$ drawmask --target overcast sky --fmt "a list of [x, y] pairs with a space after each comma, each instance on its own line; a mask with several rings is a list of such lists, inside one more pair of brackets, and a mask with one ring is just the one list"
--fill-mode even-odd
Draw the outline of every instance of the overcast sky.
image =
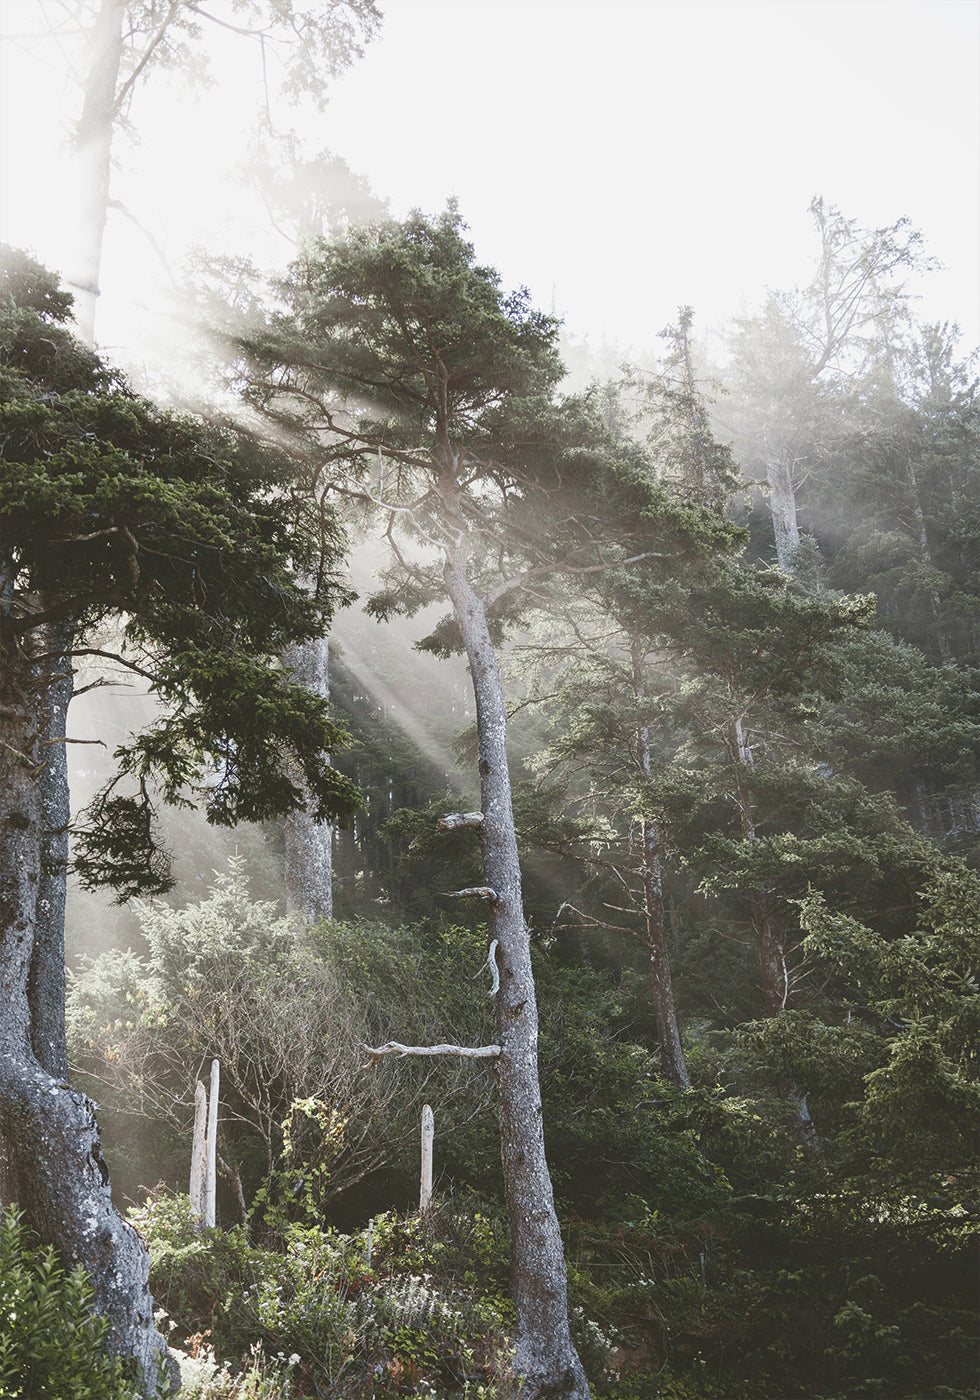
[[[947, 269], [923, 281], [922, 316], [960, 321], [969, 345], [980, 344], [980, 8], [976, 0], [383, 0], [384, 30], [355, 68], [336, 85], [325, 115], [276, 109], [277, 121], [296, 125], [311, 147], [330, 147], [366, 176], [399, 216], [415, 205], [434, 213], [456, 195], [482, 259], [498, 266], [506, 285], [528, 284], [538, 305], [563, 315], [570, 333], [635, 349], [649, 348], [680, 302], [694, 305], [701, 326], [716, 325], [759, 299], [764, 285], [783, 287], [808, 279], [814, 248], [806, 206], [817, 193], [863, 224], [884, 225], [907, 215]], [[131, 115], [143, 143], [119, 148], [118, 186], [129, 206], [172, 258], [194, 238], [228, 248], [261, 238], [230, 177], [254, 110], [260, 79], [255, 52], [231, 44], [216, 54], [217, 86], [201, 98], [158, 76], [139, 94]], [[78, 107], [61, 54], [6, 44], [0, 121], [0, 230], [55, 263], [66, 236], [59, 134]], [[108, 244], [101, 340], [139, 339], [139, 302], [153, 302], [149, 286], [156, 257], [135, 227], [116, 215]], [[4, 29], [24, 29], [43, 10], [41, 0], [0, 0]], [[212, 12], [231, 11], [231, 0], [209, 0]]]

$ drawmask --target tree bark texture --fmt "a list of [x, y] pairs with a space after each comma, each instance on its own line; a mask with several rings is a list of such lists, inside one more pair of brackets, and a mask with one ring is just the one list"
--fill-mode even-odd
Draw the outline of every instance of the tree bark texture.
[[488, 628], [485, 607], [468, 580], [465, 542], [448, 551], [443, 576], [469, 660], [476, 704], [483, 822], [480, 830], [485, 878], [497, 896], [489, 905], [490, 937], [496, 939], [500, 984], [496, 999], [497, 1040], [503, 1050], [495, 1062], [503, 1171], [510, 1235], [512, 1295], [517, 1318], [514, 1370], [522, 1379], [522, 1396], [529, 1400], [571, 1400], [590, 1395], [588, 1384], [570, 1335], [567, 1302], [567, 1273], [545, 1153], [538, 1065], [538, 1019], [528, 930], [523, 911], [522, 890], [506, 752], [506, 711], [495, 649]]
[[[329, 823], [316, 821], [306, 809], [289, 814], [284, 822], [286, 911], [312, 922], [332, 918], [332, 827]], [[325, 700], [329, 699], [329, 639], [325, 637], [290, 649], [283, 656], [283, 664], [294, 673], [296, 681]]]
[[202, 1082], [197, 1080], [195, 1091], [195, 1110], [193, 1131], [189, 1187], [190, 1206], [200, 1225], [204, 1224], [204, 1185], [206, 1170], [207, 1116], [207, 1092]]
[[800, 535], [797, 517], [796, 501], [792, 475], [792, 463], [783, 454], [766, 456], [766, 466], [770, 507], [773, 521], [778, 567], [786, 573], [791, 567], [793, 554], [800, 544]]
[[420, 1201], [419, 1206], [420, 1212], [425, 1212], [431, 1204], [433, 1187], [433, 1162], [434, 1116], [431, 1106], [425, 1103], [422, 1110], [421, 1127]]
[[65, 916], [70, 805], [66, 741], [68, 710], [74, 685], [70, 654], [74, 628], [70, 619], [46, 628], [46, 659], [37, 666], [37, 684], [46, 702], [47, 718], [45, 746], [42, 757], [44, 765], [39, 777], [43, 825], [35, 933], [27, 993], [32, 1007], [31, 1046], [42, 1068], [57, 1079], [68, 1080], [68, 1068], [65, 1022]]
[[[0, 1204], [18, 1203], [30, 1230], [58, 1250], [66, 1266], [83, 1265], [95, 1290], [95, 1309], [110, 1320], [108, 1344], [115, 1353], [137, 1360], [146, 1394], [153, 1394], [160, 1360], [176, 1381], [176, 1368], [153, 1324], [148, 1255], [136, 1231], [119, 1217], [111, 1203], [108, 1171], [102, 1155], [93, 1102], [71, 1088], [61, 1070], [61, 1041], [51, 1042], [53, 1009], [63, 995], [64, 964], [51, 968], [51, 947], [39, 947], [39, 900], [42, 889], [42, 854], [45, 844], [44, 764], [53, 747], [36, 699], [38, 672], [27, 647], [13, 635], [8, 618], [0, 615]], [[53, 994], [42, 978], [57, 975]]]

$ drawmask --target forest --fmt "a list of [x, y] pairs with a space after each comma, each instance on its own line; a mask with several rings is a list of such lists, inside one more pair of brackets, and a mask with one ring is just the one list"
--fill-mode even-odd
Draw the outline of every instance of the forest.
[[[980, 376], [955, 323], [920, 319], [908, 283], [929, 261], [909, 219], [868, 227], [820, 195], [810, 205], [813, 265], [709, 338], [683, 303], [641, 363], [594, 352], [479, 258], [458, 204], [398, 219], [338, 158], [264, 169], [266, 201], [296, 237], [278, 268], [202, 250], [175, 291], [174, 316], [194, 327], [177, 378], [124, 374], [94, 340], [110, 149], [120, 110], [164, 30], [145, 48], [108, 44], [117, 67], [90, 74], [79, 138], [92, 180], [86, 278], [65, 279], [20, 247], [0, 259], [0, 1400], [392, 1400], [399, 1396], [476, 1400], [966, 1400], [977, 1394], [977, 1111], [980, 1106]], [[359, 0], [316, 35], [318, 61], [342, 71], [378, 18]], [[97, 7], [120, 24], [127, 1]]]

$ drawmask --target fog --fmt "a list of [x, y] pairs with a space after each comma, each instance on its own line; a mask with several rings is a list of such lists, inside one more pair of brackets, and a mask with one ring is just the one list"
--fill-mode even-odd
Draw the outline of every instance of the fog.
[[[209, 349], [197, 323], [215, 308], [176, 293], [201, 284], [201, 258], [245, 259], [271, 275], [286, 267], [300, 233], [324, 213], [341, 220], [386, 206], [398, 217], [417, 205], [432, 213], [456, 196], [481, 258], [499, 267], [505, 287], [527, 283], [537, 304], [564, 317], [581, 379], [630, 355], [653, 359], [658, 333], [682, 303], [694, 305], [699, 329], [709, 336], [740, 310], [757, 305], [766, 286], [789, 287], [808, 279], [816, 248], [806, 209], [818, 192], [867, 227], [909, 216], [944, 267], [914, 280], [921, 316], [960, 321], [968, 345], [980, 342], [980, 86], [977, 71], [980, 7], [966, 0], [793, 0], [578, 0], [465, 0], [390, 0], [380, 37], [332, 88], [324, 114], [308, 99], [291, 105], [278, 88], [280, 54], [205, 25], [209, 86], [172, 71], [147, 71], [115, 139], [96, 335], [100, 347], [154, 392], [184, 399], [203, 385]], [[74, 257], [69, 134], [78, 117], [84, 55], [70, 32], [47, 32], [54, 10], [36, 0], [1, 5], [0, 236], [64, 271]], [[449, 786], [461, 780], [447, 745], [455, 722], [467, 723], [464, 671], [411, 652], [426, 619], [383, 632], [356, 607], [336, 620], [337, 653], [373, 707], [398, 726]], [[73, 706], [71, 734], [103, 741], [106, 749], [72, 747], [73, 790], [82, 804], [116, 737], [138, 720], [146, 699], [98, 689]], [[169, 823], [183, 892], [192, 896], [229, 851], [249, 841], [261, 881], [273, 880], [274, 857], [263, 832], [206, 835], [182, 817]], [[132, 921], [74, 890], [71, 923], [93, 941], [132, 935]], [[358, 588], [368, 592], [375, 560], [365, 548], [355, 560]], [[421, 699], [441, 685], [446, 702], [438, 714]], [[237, 284], [245, 302], [254, 290], [243, 277]]]

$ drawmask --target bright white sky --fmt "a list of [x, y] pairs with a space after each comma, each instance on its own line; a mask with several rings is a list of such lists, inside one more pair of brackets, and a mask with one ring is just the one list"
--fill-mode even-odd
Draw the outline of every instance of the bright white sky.
[[[650, 348], [680, 302], [693, 304], [703, 328], [757, 303], [765, 284], [783, 288], [808, 279], [814, 248], [806, 205], [818, 193], [864, 225], [885, 225], [907, 214], [946, 269], [921, 283], [923, 317], [959, 320], [967, 347], [980, 344], [980, 3], [976, 0], [384, 0], [383, 35], [337, 87], [324, 116], [275, 109], [281, 125], [296, 125], [311, 150], [330, 147], [366, 176], [399, 216], [415, 205], [434, 213], [456, 195], [481, 259], [499, 267], [505, 285], [527, 284], [538, 305], [564, 315], [569, 333], [625, 350]], [[171, 257], [194, 240], [237, 251], [266, 241], [230, 177], [260, 92], [259, 62], [252, 48], [231, 42], [216, 54], [217, 87], [199, 98], [158, 74], [137, 97], [132, 116], [143, 143], [120, 145], [117, 191]], [[4, 44], [0, 117], [0, 235], [58, 266], [67, 233], [59, 150], [64, 123], [77, 113], [77, 90], [66, 84], [64, 58], [51, 49], [38, 59]], [[114, 215], [98, 334], [102, 343], [139, 350], [141, 304], [152, 309], [155, 255], [134, 227]], [[7, 33], [36, 27], [43, 0], [0, 0], [0, 18]], [[212, 12], [231, 14], [231, 0], [209, 0]]]

